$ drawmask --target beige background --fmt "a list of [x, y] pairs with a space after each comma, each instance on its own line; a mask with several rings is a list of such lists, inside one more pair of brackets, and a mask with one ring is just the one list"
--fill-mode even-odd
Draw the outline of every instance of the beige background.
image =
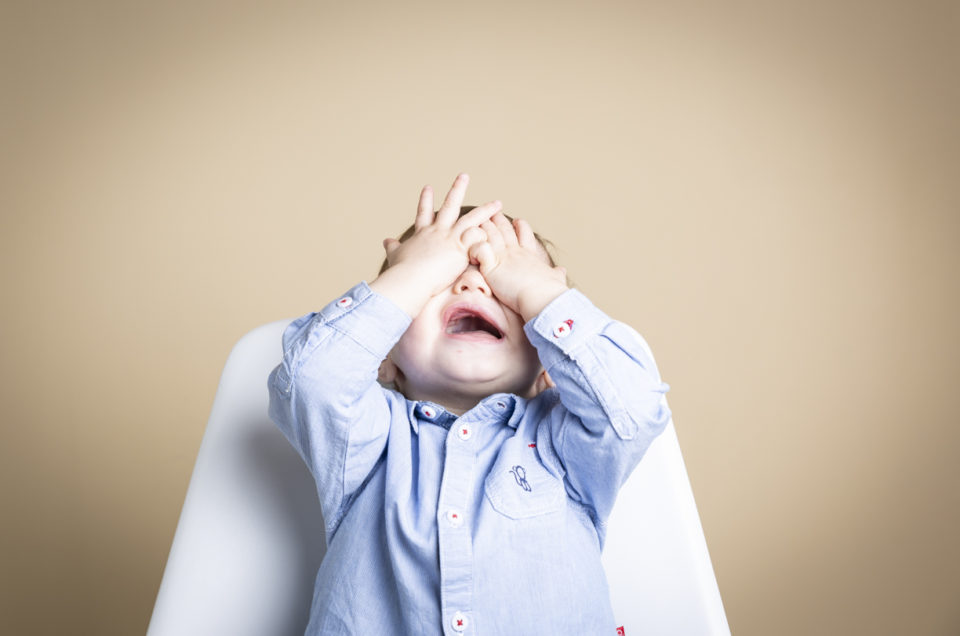
[[470, 202], [496, 198], [556, 242], [574, 280], [599, 306], [643, 332], [658, 356], [732, 630], [739, 635], [960, 634], [960, 522], [958, 278], [960, 262], [960, 13], [950, 1], [832, 1], [444, 3], [33, 2], [5, 0], [0, 14], [2, 267], [2, 541], [0, 633], [137, 634], [145, 630], [222, 365], [234, 341], [259, 324], [308, 312], [377, 270], [381, 239], [409, 223], [423, 182], [444, 190], [459, 170], [471, 172]]

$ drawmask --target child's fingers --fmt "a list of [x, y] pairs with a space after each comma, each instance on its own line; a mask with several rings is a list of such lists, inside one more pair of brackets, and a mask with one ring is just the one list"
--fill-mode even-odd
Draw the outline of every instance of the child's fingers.
[[454, 233], [465, 231], [468, 227], [480, 225], [486, 221], [494, 214], [502, 208], [502, 204], [498, 199], [476, 207], [465, 214], [457, 220], [453, 227]]
[[474, 245], [486, 241], [487, 237], [486, 232], [478, 226], [473, 226], [466, 229], [460, 237], [461, 244], [468, 250]]
[[494, 250], [502, 250], [505, 246], [504, 238], [499, 228], [491, 221], [486, 221], [480, 226], [486, 233], [488, 242]]
[[476, 262], [481, 272], [486, 273], [496, 265], [496, 255], [489, 242], [484, 241], [473, 244], [468, 253], [471, 262]]
[[501, 213], [498, 213], [493, 216], [491, 220], [498, 229], [503, 238], [504, 244], [505, 246], [510, 247], [518, 245], [518, 239], [515, 231], [509, 220]]
[[513, 224], [516, 231], [516, 233], [520, 246], [530, 250], [536, 251], [539, 244], [529, 223], [522, 219], [515, 219]]
[[421, 192], [414, 226], [416, 231], [431, 224], [434, 220], [433, 197], [433, 192], [430, 185], [425, 185]]
[[466, 189], [470, 179], [466, 173], [461, 173], [455, 180], [451, 188], [448, 192], [436, 216], [435, 221], [446, 227], [452, 227], [456, 221], [465, 196]]

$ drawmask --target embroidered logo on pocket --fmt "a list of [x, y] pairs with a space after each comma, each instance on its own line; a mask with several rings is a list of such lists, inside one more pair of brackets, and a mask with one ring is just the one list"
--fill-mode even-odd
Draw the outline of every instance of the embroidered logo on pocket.
[[509, 471], [514, 477], [518, 485], [524, 490], [528, 492], [532, 491], [532, 488], [526, 478], [526, 472], [522, 465], [516, 465]]
[[484, 481], [484, 493], [486, 498], [497, 512], [510, 519], [519, 520], [550, 514], [561, 514], [565, 509], [565, 492], [562, 480], [548, 471], [526, 447], [527, 440], [517, 439], [513, 444], [505, 444], [500, 455]]

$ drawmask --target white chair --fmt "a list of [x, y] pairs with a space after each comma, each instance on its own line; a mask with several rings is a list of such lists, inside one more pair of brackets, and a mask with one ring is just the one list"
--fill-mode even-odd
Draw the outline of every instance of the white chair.
[[[307, 621], [315, 574], [325, 552], [324, 530], [315, 485], [302, 460], [267, 416], [266, 377], [281, 357], [281, 332], [290, 321], [279, 321], [255, 329], [238, 342], [227, 360], [182, 510], [148, 630], [148, 636], [302, 636]], [[655, 441], [623, 489], [610, 519], [603, 559], [608, 576], [616, 619], [628, 636], [710, 636], [730, 633], [672, 421], [663, 435]]]

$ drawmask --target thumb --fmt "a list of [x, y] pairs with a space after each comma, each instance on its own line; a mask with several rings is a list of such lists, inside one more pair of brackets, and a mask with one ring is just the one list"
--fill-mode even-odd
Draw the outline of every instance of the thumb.
[[493, 249], [487, 241], [475, 243], [470, 247], [468, 253], [471, 261], [476, 261], [482, 274], [491, 270], [496, 264], [496, 256]]
[[384, 238], [382, 244], [385, 252], [388, 257], [393, 254], [400, 245], [400, 241], [394, 238]]

